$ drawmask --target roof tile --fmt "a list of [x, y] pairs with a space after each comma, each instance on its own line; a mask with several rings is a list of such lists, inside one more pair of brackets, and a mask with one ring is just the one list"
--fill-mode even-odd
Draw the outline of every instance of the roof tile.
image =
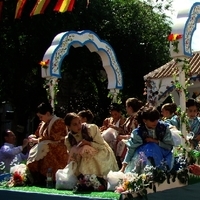
[[[175, 60], [171, 60], [171, 61], [160, 67], [150, 72], [144, 76], [145, 81], [148, 78], [154, 79], [158, 79], [166, 77], [169, 77], [174, 75], [178, 75], [178, 70], [176, 66]], [[200, 52], [195, 52], [193, 56], [189, 59], [189, 63], [191, 67], [191, 76], [196, 75], [200, 75]]]

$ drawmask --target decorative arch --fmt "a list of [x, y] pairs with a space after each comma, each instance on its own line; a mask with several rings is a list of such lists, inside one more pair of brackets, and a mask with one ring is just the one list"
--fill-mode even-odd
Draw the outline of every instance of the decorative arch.
[[193, 34], [196, 29], [196, 26], [198, 22], [199, 24], [200, 12], [200, 2], [195, 2], [191, 7], [185, 6], [187, 7], [183, 9], [178, 12], [177, 18], [172, 28], [172, 34], [180, 34], [183, 36], [182, 37], [179, 41], [178, 49], [178, 53], [174, 51], [174, 48], [171, 44], [170, 49], [170, 51], [172, 58], [183, 57], [192, 57], [192, 52], [191, 45]]
[[184, 46], [184, 53], [185, 55], [190, 57], [192, 56], [192, 52], [191, 45], [192, 39], [194, 32], [196, 29], [197, 23], [199, 23], [200, 13], [200, 2], [194, 3], [190, 10], [188, 19], [187, 19], [184, 30], [184, 34], [183, 41], [185, 45]]
[[[181, 88], [181, 92], [179, 92], [179, 97], [181, 112], [182, 114], [181, 119], [181, 131], [184, 135], [185, 139], [188, 132], [189, 134], [189, 131], [186, 126], [186, 123], [187, 119], [185, 118], [186, 106], [186, 95], [185, 90], [187, 89], [186, 80], [186, 69], [183, 68], [186, 67], [190, 67], [188, 58], [192, 57], [193, 53], [191, 47], [192, 40], [193, 34], [196, 29], [196, 26], [198, 22], [199, 24], [200, 12], [200, 2], [195, 2], [191, 7], [187, 5], [185, 5], [185, 9], [179, 10], [177, 18], [172, 29], [172, 34], [170, 34], [174, 37], [170, 40], [170, 49], [171, 57], [175, 60], [176, 64], [176, 66], [178, 69], [179, 75], [178, 80], [179, 84], [179, 88]], [[181, 144], [186, 148], [186, 143], [185, 141]]]
[[68, 55], [71, 46], [75, 47], [81, 47], [85, 45], [91, 52], [95, 52], [99, 54], [102, 60], [103, 66], [107, 74], [108, 80], [108, 88], [112, 91], [118, 91], [123, 88], [123, 84], [122, 73], [114, 52], [112, 48], [106, 41], [102, 40], [93, 32], [89, 30], [85, 30], [79, 32], [73, 31], [69, 31], [60, 33], [54, 38], [50, 47], [48, 48], [43, 57], [43, 61], [48, 61], [46, 67], [42, 67], [42, 77], [48, 79], [57, 78], [61, 78], [61, 68], [62, 62], [66, 55]]

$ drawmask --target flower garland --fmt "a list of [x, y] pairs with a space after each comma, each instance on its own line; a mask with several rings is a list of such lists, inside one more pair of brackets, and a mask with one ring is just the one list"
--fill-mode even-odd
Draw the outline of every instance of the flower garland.
[[[184, 92], [186, 99], [187, 100], [189, 96], [188, 87], [191, 86], [190, 79], [191, 74], [189, 61], [190, 60], [186, 59], [183, 60], [179, 58], [174, 61], [177, 63], [183, 63], [182, 70], [185, 74], [185, 86], [183, 87], [180, 83], [180, 82], [176, 80], [176, 76], [174, 76], [175, 81], [173, 83], [178, 93]], [[195, 152], [200, 150], [187, 149], [181, 145], [177, 149], [178, 152], [183, 154], [191, 159], [196, 160], [196, 159], [199, 160], [200, 154], [199, 154]], [[182, 111], [180, 106], [179, 105], [176, 112], [180, 119], [180, 122], [185, 124], [186, 126], [186, 130], [188, 133], [189, 135], [190, 130], [189, 119], [186, 113], [186, 111]], [[170, 34], [168, 37], [168, 41], [170, 41], [174, 48], [173, 51], [177, 53], [179, 53], [178, 44], [179, 46], [179, 41], [182, 37], [182, 35], [180, 34]], [[185, 138], [184, 134], [181, 134], [182, 138], [186, 141], [185, 142], [186, 147], [189, 147], [190, 145], [187, 138]]]
[[164, 161], [161, 162], [160, 166], [156, 167], [151, 166], [147, 165], [142, 167], [142, 169], [138, 170], [142, 173], [135, 173], [135, 171], [125, 173], [124, 177], [120, 180], [118, 185], [116, 188], [115, 192], [126, 195], [127, 196], [134, 197], [138, 196], [143, 197], [147, 200], [147, 190], [148, 188], [153, 189], [154, 192], [156, 192], [156, 185], [155, 183], [161, 184], [165, 182], [166, 180], [169, 185], [170, 181], [175, 182], [177, 177], [182, 184], [186, 184], [187, 183], [189, 178], [187, 166], [187, 160], [185, 156], [181, 154], [179, 154], [175, 159], [174, 165], [171, 171], [169, 171], [168, 167]]
[[107, 96], [107, 97], [111, 99], [113, 103], [116, 103], [121, 104], [122, 103], [122, 99], [121, 98], [122, 95], [119, 91], [119, 93], [115, 91], [113, 92], [110, 91]]
[[[46, 78], [44, 85], [43, 83], [43, 88], [45, 88], [47, 93], [47, 97], [50, 103], [53, 101], [54, 101], [53, 104], [56, 105], [58, 103], [56, 98], [57, 94], [59, 91], [58, 84], [59, 80], [57, 78], [56, 80], [50, 79], [51, 80], [47, 79]], [[52, 91], [51, 91], [53, 88], [54, 97], [52, 97]]]

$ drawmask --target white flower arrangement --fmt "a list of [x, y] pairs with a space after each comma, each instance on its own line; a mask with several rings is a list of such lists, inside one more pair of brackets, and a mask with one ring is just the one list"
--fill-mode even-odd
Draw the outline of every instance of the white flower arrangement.
[[77, 184], [74, 189], [74, 192], [83, 191], [105, 191], [107, 186], [104, 183], [106, 182], [105, 179], [98, 177], [94, 174], [88, 175], [89, 174], [85, 175], [81, 175], [78, 179], [79, 179]]

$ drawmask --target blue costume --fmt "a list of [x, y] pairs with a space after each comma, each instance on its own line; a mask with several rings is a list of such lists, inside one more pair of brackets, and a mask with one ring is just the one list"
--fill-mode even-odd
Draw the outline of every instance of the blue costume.
[[[189, 123], [190, 131], [194, 133], [194, 138], [200, 134], [200, 117], [196, 117], [193, 119], [189, 119]], [[194, 139], [192, 141], [194, 145], [195, 148], [197, 146], [199, 141], [198, 141]]]
[[[159, 121], [155, 129], [149, 129], [144, 125], [139, 126], [136, 130], [135, 128], [131, 134], [131, 137], [126, 143], [128, 150], [124, 160], [123, 163], [127, 163], [128, 165], [126, 168], [126, 172], [131, 170], [136, 166], [134, 166], [137, 159], [138, 159], [138, 155], [140, 156], [143, 154], [146, 158], [150, 159], [149, 158], [153, 159], [155, 166], [159, 166], [163, 160], [164, 161], [165, 161], [169, 168], [171, 168], [173, 164], [173, 160], [172, 149], [174, 144], [171, 132], [168, 127], [168, 124], [165, 123], [161, 121]], [[159, 142], [158, 144], [153, 142], [146, 142], [145, 139], [150, 137], [158, 140]], [[145, 160], [146, 164], [148, 164], [148, 160]]]
[[173, 126], [175, 126], [179, 131], [181, 126], [180, 125], [180, 120], [178, 116], [177, 115], [173, 115], [172, 117], [164, 119], [164, 122]]

